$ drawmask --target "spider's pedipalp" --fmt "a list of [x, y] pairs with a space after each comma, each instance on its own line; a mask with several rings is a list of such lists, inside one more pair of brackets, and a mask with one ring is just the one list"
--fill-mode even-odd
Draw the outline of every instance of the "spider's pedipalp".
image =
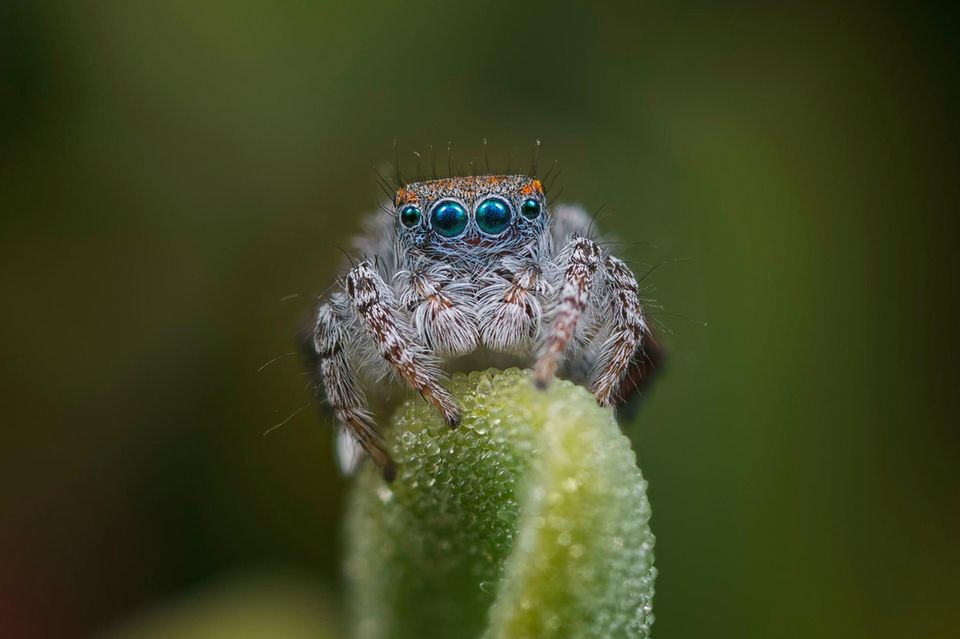
[[471, 301], [475, 295], [475, 288], [470, 281], [459, 281], [451, 266], [419, 263], [410, 269], [399, 271], [396, 276], [400, 305], [411, 313], [411, 326], [418, 339], [429, 348], [445, 355], [458, 355], [468, 353], [475, 349], [478, 341], [477, 323]]
[[511, 352], [519, 350], [538, 334], [542, 323], [544, 299], [551, 288], [541, 265], [535, 259], [506, 256], [483, 276], [477, 300], [477, 316], [481, 318], [480, 327], [481, 341], [492, 350]]

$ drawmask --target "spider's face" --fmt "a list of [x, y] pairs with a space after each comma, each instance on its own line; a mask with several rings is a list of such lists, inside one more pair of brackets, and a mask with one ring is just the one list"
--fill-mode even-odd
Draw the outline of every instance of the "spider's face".
[[547, 214], [545, 198], [540, 180], [525, 176], [472, 176], [418, 182], [399, 189], [394, 202], [398, 233], [405, 244], [416, 247], [429, 254], [458, 256], [486, 255], [520, 247], [533, 242], [544, 232]]

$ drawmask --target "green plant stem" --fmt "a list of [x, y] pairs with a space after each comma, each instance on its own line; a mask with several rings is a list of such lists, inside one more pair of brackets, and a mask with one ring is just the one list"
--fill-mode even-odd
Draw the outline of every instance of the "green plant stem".
[[372, 468], [365, 468], [352, 491], [347, 526], [348, 557], [346, 569], [351, 595], [354, 635], [359, 639], [458, 637], [500, 639], [548, 637], [647, 637], [650, 631], [655, 574], [646, 487], [627, 438], [623, 436], [610, 410], [598, 407], [588, 391], [569, 382], [557, 381], [545, 392], [534, 389], [527, 373], [515, 369], [455, 376], [450, 386], [465, 410], [461, 428], [451, 432], [423, 402], [411, 401], [398, 410], [387, 442], [400, 468], [396, 481], [386, 485]]

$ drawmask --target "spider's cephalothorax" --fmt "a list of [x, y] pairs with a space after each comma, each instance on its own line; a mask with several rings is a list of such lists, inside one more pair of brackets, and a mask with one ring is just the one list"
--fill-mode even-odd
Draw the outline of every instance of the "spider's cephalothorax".
[[318, 308], [305, 346], [318, 383], [343, 430], [341, 456], [353, 457], [349, 445], [354, 442], [371, 456], [389, 480], [396, 470], [381, 443], [357, 376], [363, 371], [389, 375], [418, 392], [454, 428], [461, 415], [456, 401], [444, 387], [441, 364], [453, 357], [477, 352], [528, 355], [534, 363], [534, 381], [542, 388], [560, 371], [587, 384], [602, 406], [619, 401], [652, 369], [643, 355], [651, 337], [641, 306], [636, 278], [624, 262], [606, 252], [591, 236], [590, 218], [582, 208], [563, 205], [548, 207], [540, 180], [524, 176], [472, 176], [417, 182], [398, 189], [388, 219], [373, 219], [357, 247], [366, 256], [343, 275], [340, 289]]

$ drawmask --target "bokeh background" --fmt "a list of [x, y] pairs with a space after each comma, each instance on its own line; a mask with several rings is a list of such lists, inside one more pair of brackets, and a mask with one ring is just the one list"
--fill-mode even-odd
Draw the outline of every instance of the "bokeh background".
[[307, 401], [298, 361], [289, 357], [257, 372], [268, 359], [286, 352], [310, 301], [286, 295], [322, 291], [342, 258], [332, 244], [346, 244], [379, 196], [372, 167], [390, 165], [396, 142], [404, 161], [433, 146], [469, 162], [487, 137], [493, 163], [526, 164], [539, 137], [542, 164], [559, 161], [563, 199], [605, 208], [600, 224], [626, 241], [621, 250], [637, 268], [670, 259], [652, 276], [671, 353], [670, 367], [629, 429], [650, 485], [659, 568], [656, 637], [955, 637], [960, 630], [960, 442], [956, 417], [956, 280], [958, 21], [947, 8], [929, 4], [797, 4], [516, 2], [34, 2], [6, 0], [0, 5], [0, 398], [0, 635], [7, 637], [341, 636], [340, 525], [346, 484], [333, 469], [329, 425], [308, 410], [265, 438], [261, 433]]

